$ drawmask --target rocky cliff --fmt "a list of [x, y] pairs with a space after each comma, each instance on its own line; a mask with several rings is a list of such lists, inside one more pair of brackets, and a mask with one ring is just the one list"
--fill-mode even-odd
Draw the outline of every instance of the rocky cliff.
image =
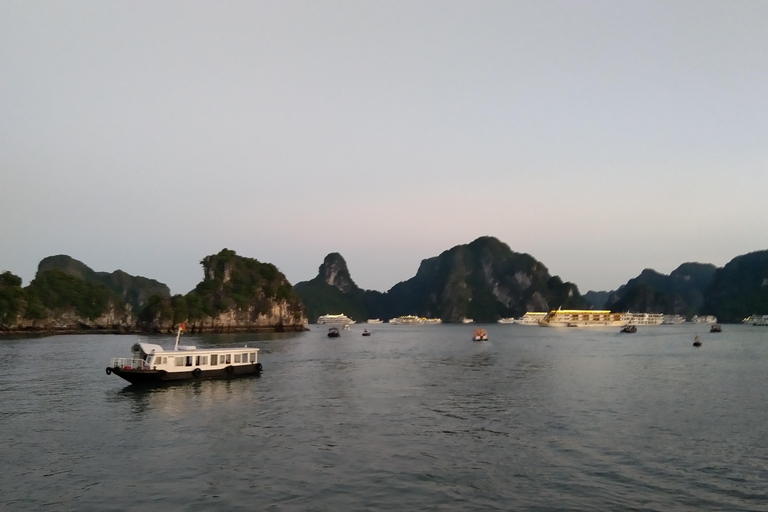
[[318, 317], [325, 314], [336, 314], [343, 313], [357, 321], [362, 321], [375, 315], [377, 300], [383, 294], [373, 291], [365, 291], [358, 287], [352, 279], [345, 260], [339, 253], [330, 253], [325, 258], [318, 270], [318, 275], [310, 281], [296, 283], [295, 290], [306, 307], [307, 317], [310, 322], [316, 322]]
[[737, 322], [753, 314], [768, 314], [768, 251], [763, 250], [750, 253], [736, 257], [723, 267], [715, 272], [710, 285], [706, 291], [704, 305], [702, 309], [702, 313], [716, 315], [721, 322]]
[[143, 330], [162, 332], [173, 331], [178, 323], [185, 322], [187, 329], [192, 332], [240, 332], [305, 330], [306, 319], [302, 303], [285, 277], [274, 265], [249, 258], [239, 256], [233, 251], [226, 249], [217, 254], [205, 257], [201, 262], [205, 278], [186, 296], [175, 296], [170, 298], [152, 297], [140, 315], [140, 325]]
[[705, 291], [711, 282], [717, 268], [713, 264], [691, 263], [683, 263], [669, 275], [662, 274], [651, 269], [644, 269], [639, 276], [630, 280], [613, 292], [588, 292], [589, 298], [605, 297], [605, 303], [598, 305], [598, 309], [608, 309], [619, 312], [626, 311], [672, 314], [679, 315], [689, 318], [702, 312]]
[[415, 276], [407, 281], [399, 283], [385, 293], [360, 290], [351, 278], [343, 258], [337, 253], [329, 254], [319, 269], [318, 276], [310, 281], [296, 284], [296, 290], [307, 306], [309, 318], [314, 322], [319, 314], [344, 313], [357, 320], [375, 317], [385, 319], [406, 315], [441, 318], [447, 322], [458, 322], [465, 318], [472, 318], [479, 322], [494, 321], [501, 317], [522, 315], [527, 311], [545, 311], [553, 307], [584, 307], [585, 303], [574, 284], [563, 282], [559, 277], [550, 275], [546, 267], [528, 254], [515, 253], [505, 244], [492, 237], [482, 237], [469, 244], [456, 246], [435, 257], [423, 260]]

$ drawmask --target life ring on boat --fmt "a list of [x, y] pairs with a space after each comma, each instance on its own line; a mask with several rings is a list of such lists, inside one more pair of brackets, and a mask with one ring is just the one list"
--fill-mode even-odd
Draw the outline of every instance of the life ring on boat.
[[106, 373], [107, 375], [111, 375], [112, 371], [112, 369], [108, 367], [106, 369]]
[[263, 367], [261, 363], [256, 363], [255, 368], [257, 373], [260, 373], [262, 371]]
[[234, 367], [230, 365], [231, 366], [226, 367], [226, 372], [231, 375], [234, 371]]
[[200, 368], [195, 368], [192, 372], [192, 373], [194, 377], [198, 377], [200, 376], [202, 372]]

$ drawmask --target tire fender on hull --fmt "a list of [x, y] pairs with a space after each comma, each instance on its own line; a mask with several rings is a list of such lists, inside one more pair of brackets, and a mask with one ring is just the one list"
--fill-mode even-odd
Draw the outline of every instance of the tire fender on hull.
[[231, 366], [226, 367], [226, 372], [231, 375], [234, 373], [234, 366], [229, 365]]
[[195, 377], [200, 377], [202, 371], [200, 368], [196, 368], [192, 371], [192, 375]]
[[112, 369], [109, 367], [106, 368], [106, 373], [107, 375], [111, 375], [112, 373]]

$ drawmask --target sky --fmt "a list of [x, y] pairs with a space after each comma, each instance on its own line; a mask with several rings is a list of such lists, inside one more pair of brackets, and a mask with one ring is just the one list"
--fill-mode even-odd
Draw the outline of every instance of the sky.
[[614, 290], [649, 267], [667, 275], [685, 261], [724, 265], [736, 256], [768, 247], [768, 2], [762, 1], [332, 1], [0, 1], [0, 268], [31, 281], [42, 258], [64, 253], [99, 271], [121, 270], [165, 282], [174, 294], [190, 292], [203, 277], [200, 260], [225, 248], [277, 266], [293, 284], [313, 278], [327, 253], [340, 252], [359, 287], [383, 291], [414, 276], [422, 260], [485, 235], [495, 236], [515, 251], [528, 253], [581, 290]]

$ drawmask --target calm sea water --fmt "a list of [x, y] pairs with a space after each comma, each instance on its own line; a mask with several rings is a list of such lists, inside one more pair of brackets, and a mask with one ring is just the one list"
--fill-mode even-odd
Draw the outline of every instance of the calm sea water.
[[[136, 336], [69, 336], [0, 340], [0, 509], [7, 511], [50, 510], [436, 510], [455, 511], [478, 510], [768, 510], [768, 328], [726, 325], [719, 336], [700, 326], [652, 326], [630, 335], [611, 330], [551, 329], [513, 325], [488, 325], [490, 342], [472, 343], [470, 326], [356, 326], [331, 340], [323, 327], [299, 334], [185, 337], [184, 343], [202, 346], [247, 344], [261, 348], [262, 376], [240, 380], [196, 382], [155, 389], [136, 389], [104, 370], [111, 356], [127, 356]], [[170, 346], [174, 338], [153, 336], [152, 341]], [[696, 332], [702, 337], [703, 348], [691, 347]], [[365, 327], [375, 332], [369, 339], [359, 335]]]

